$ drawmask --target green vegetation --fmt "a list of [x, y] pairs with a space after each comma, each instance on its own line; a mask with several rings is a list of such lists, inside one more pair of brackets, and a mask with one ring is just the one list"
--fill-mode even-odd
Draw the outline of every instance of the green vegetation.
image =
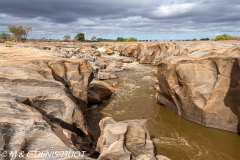
[[13, 34], [16, 40], [19, 41], [25, 42], [29, 31], [32, 31], [32, 28], [31, 27], [15, 26], [8, 26], [9, 32]]
[[116, 41], [119, 42], [125, 42], [127, 40], [125, 38], [121, 37], [117, 37]]
[[97, 37], [97, 41], [100, 42], [114, 42], [116, 41], [112, 39], [98, 38]]
[[3, 43], [10, 46], [15, 44], [14, 43], [10, 41], [6, 41]]
[[0, 38], [1, 40], [5, 40], [5, 41], [10, 39], [11, 35], [10, 37], [10, 34], [2, 33], [0, 34]]
[[137, 42], [137, 38], [133, 37], [131, 37], [127, 39], [127, 42]]
[[66, 41], [67, 41], [71, 39], [72, 38], [68, 35], [66, 35], [62, 38]]
[[84, 33], [78, 33], [75, 37], [76, 40], [81, 41], [85, 41], [85, 37]]
[[202, 38], [199, 40], [203, 41], [207, 41], [211, 39], [209, 38]]
[[224, 40], [229, 40], [230, 38], [231, 37], [227, 34], [221, 34], [223, 35], [218, 35], [215, 37], [215, 41]]

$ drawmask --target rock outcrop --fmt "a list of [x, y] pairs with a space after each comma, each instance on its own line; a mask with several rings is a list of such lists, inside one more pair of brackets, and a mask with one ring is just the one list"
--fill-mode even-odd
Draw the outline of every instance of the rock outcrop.
[[150, 43], [128, 44], [130, 43], [122, 44], [116, 44], [110, 47], [116, 51], [120, 52], [120, 55], [130, 57], [135, 57], [140, 62], [138, 63], [157, 65], [163, 61], [165, 59], [169, 57], [207, 57], [211, 55], [219, 55], [217, 54], [225, 52], [230, 46], [234, 46], [229, 44], [217, 43], [218, 44], [207, 42], [195, 42], [162, 42], [158, 43]]
[[14, 48], [6, 50], [6, 48], [1, 55], [0, 66], [0, 123], [0, 132], [1, 134], [0, 151], [24, 151], [24, 153], [38, 151], [74, 151], [78, 150], [91, 151], [91, 135], [87, 125], [83, 114], [87, 105], [87, 92], [88, 86], [93, 77], [92, 73], [92, 69], [89, 63], [85, 59], [71, 60], [62, 59], [51, 54], [43, 52], [39, 53], [39, 50], [33, 49], [19, 49], [14, 52]]
[[101, 102], [102, 100], [110, 98], [113, 93], [115, 89], [109, 84], [105, 82], [101, 81], [98, 81], [94, 80], [94, 82], [93, 80], [89, 86], [88, 90], [89, 94], [88, 92], [88, 98], [89, 104], [92, 104]]
[[207, 127], [211, 127], [236, 132], [240, 132], [240, 83], [240, 60], [238, 59], [240, 52], [240, 46], [236, 46], [221, 54], [223, 56], [214, 56], [207, 58], [196, 58], [178, 57], [180, 58], [172, 57], [167, 59], [160, 63], [158, 67], [157, 77], [159, 88], [155, 87], [158, 91], [157, 98], [159, 102], [179, 115], [187, 119]]
[[114, 121], [111, 117], [106, 117], [100, 121], [99, 125], [101, 130], [101, 135], [98, 141], [96, 150], [101, 153], [98, 160], [110, 159], [127, 160], [147, 160], [145, 159], [153, 160], [157, 160], [154, 154], [154, 149], [153, 144], [150, 138], [147, 127], [147, 120], [130, 120], [119, 122]]

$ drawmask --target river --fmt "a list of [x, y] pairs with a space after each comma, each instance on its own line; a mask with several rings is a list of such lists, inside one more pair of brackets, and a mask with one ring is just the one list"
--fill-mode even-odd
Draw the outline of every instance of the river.
[[[117, 72], [118, 79], [109, 80], [105, 81], [111, 84], [116, 81], [120, 82], [110, 100], [106, 101], [98, 105], [94, 105], [87, 111], [86, 118], [93, 133], [96, 139], [99, 135], [99, 130], [96, 126], [101, 118], [109, 116], [114, 118], [114, 120], [119, 121], [133, 119], [148, 119], [148, 128], [155, 147], [156, 154], [164, 155], [173, 160], [236, 160], [240, 159], [240, 137], [238, 134], [210, 128], [207, 128], [180, 117], [173, 112], [158, 104], [155, 95], [155, 91], [151, 82], [151, 70], [153, 66], [141, 64], [135, 63], [123, 64], [128, 70], [121, 72]], [[116, 56], [109, 56], [110, 59], [120, 59]]]

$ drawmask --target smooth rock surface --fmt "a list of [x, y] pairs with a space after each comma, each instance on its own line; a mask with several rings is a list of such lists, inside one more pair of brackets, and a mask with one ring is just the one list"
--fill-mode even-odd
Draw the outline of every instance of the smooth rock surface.
[[107, 159], [116, 159], [120, 160], [135, 159], [140, 159], [146, 157], [152, 157], [156, 159], [154, 156], [154, 151], [153, 153], [154, 148], [147, 129], [147, 120], [130, 120], [119, 122], [114, 121], [111, 117], [107, 117], [103, 119], [102, 119], [99, 124], [101, 131], [101, 135], [98, 141], [96, 150], [100, 153], [101, 153], [98, 159], [100, 160]]
[[114, 88], [109, 84], [105, 82], [101, 81], [98, 81], [94, 80], [94, 82], [93, 80], [89, 86], [88, 90], [93, 92], [99, 95], [102, 100], [105, 99], [111, 98], [110, 97], [113, 93], [114, 92]]
[[157, 98], [159, 102], [179, 115], [187, 119], [207, 127], [211, 127], [239, 133], [240, 131], [240, 101], [240, 83], [240, 61], [237, 57], [240, 53], [240, 46], [236, 46], [221, 54], [222, 56], [198, 59], [200, 58], [187, 58], [183, 57], [175, 58], [176, 57], [169, 58], [159, 64], [158, 69], [157, 76], [159, 83], [159, 87], [157, 95]]

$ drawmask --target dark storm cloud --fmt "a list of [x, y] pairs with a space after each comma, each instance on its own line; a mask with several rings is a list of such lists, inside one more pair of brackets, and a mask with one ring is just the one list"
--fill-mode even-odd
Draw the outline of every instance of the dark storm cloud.
[[[39, 17], [39, 16], [48, 18], [55, 22], [61, 23], [70, 22], [77, 20], [78, 18], [85, 17], [89, 18], [94, 17], [102, 17], [114, 15], [123, 15], [120, 13], [125, 13], [132, 4], [128, 5], [120, 3], [115, 3], [107, 1], [96, 0], [96, 1], [92, 0], [88, 1], [76, 0], [1, 0], [0, 5], [1, 3], [0, 12], [5, 13], [14, 16], [32, 18]], [[65, 17], [69, 17], [67, 22]]]
[[198, 0], [143, 0], [139, 1], [119, 0], [66, 0], [0, 0], [0, 31], [5, 31], [6, 25], [19, 25], [32, 26], [34, 29], [32, 33], [36, 35], [54, 35], [59, 34], [60, 31], [69, 34], [74, 34], [79, 31], [83, 31], [89, 34], [95, 35], [112, 34], [120, 35], [129, 33], [134, 34], [145, 34], [168, 33], [181, 33], [204, 32], [239, 32], [240, 17], [239, 14], [240, 7], [239, 0]]

